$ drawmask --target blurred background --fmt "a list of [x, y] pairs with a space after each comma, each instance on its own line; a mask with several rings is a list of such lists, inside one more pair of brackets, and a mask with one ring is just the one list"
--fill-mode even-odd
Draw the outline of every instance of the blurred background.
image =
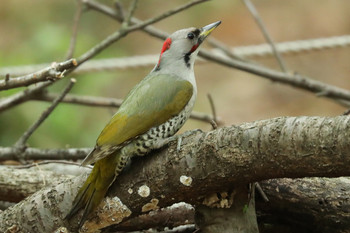
[[[335, 116], [341, 114], [347, 109], [328, 99], [317, 97], [311, 93], [280, 84], [248, 73], [211, 63], [203, 63], [195, 66], [198, 90], [198, 97], [194, 110], [211, 114], [211, 109], [207, 96], [209, 92], [213, 98], [218, 116], [228, 125], [282, 116]], [[71, 0], [51, 1], [39, 0], [33, 1], [16, 0], [1, 2], [0, 13], [0, 67], [57, 62], [64, 60], [67, 53], [71, 36], [73, 20], [77, 4]], [[279, 42], [320, 38], [350, 34], [350, 1], [316, 0], [304, 1], [252, 0], [256, 7], [274, 41]], [[263, 36], [251, 15], [240, 0], [217, 0], [201, 4], [153, 25], [169, 33], [179, 29], [193, 26], [200, 27], [221, 19], [223, 23], [210, 35], [231, 47], [253, 45], [265, 43]], [[28, 142], [30, 146], [42, 148], [82, 147], [92, 147], [97, 137], [116, 109], [97, 107], [91, 107], [61, 103], [32, 136]], [[290, 72], [296, 72], [317, 80], [350, 90], [350, 47], [282, 55]], [[76, 78], [77, 82], [71, 92], [75, 94], [119, 98], [123, 98], [133, 86], [149, 73], [153, 66], [134, 69], [111, 71], [69, 76]], [[0, 146], [11, 146], [51, 103], [30, 101], [0, 113]], [[75, 57], [79, 56], [119, 28], [119, 23], [93, 10], [84, 11], [79, 25]], [[159, 53], [163, 42], [140, 31], [130, 34], [101, 53], [95, 58], [110, 58], [152, 54]], [[141, 19], [147, 19], [186, 2], [182, 0], [170, 1], [150, 0], [140, 1], [135, 16]], [[249, 59], [268, 67], [280, 70], [275, 59], [270, 57], [254, 57]], [[181, 131], [198, 128], [206, 131], [211, 129], [211, 124], [189, 120]], [[50, 91], [61, 92], [67, 83], [68, 77], [50, 87]], [[19, 88], [0, 92], [0, 98], [11, 95], [23, 89]], [[102, 3], [112, 6], [114, 1], [103, 0]], [[203, 47], [210, 48], [207, 42]], [[127, 5], [129, 1], [121, 1]]]

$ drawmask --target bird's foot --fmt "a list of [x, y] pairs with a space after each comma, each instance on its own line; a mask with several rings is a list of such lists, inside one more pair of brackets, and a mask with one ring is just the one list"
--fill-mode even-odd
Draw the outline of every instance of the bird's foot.
[[177, 145], [176, 150], [178, 153], [181, 149], [182, 142], [182, 138], [190, 136], [194, 134], [200, 133], [204, 132], [203, 131], [199, 129], [194, 129], [196, 130], [187, 131], [182, 134], [178, 135], [176, 135], [160, 140], [155, 143], [155, 148], [153, 149], [158, 149], [170, 143], [170, 142], [177, 141]]
[[194, 135], [195, 134], [204, 132], [200, 129], [195, 129], [193, 130], [184, 132], [184, 133], [180, 135], [175, 135], [178, 136], [177, 141], [177, 147], [176, 149], [178, 153], [181, 149], [182, 142], [182, 138]]

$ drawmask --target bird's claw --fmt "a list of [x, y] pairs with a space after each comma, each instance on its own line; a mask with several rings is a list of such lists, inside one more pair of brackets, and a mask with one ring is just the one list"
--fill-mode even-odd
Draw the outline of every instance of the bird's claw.
[[180, 135], [176, 135], [177, 137], [177, 144], [176, 151], [179, 152], [181, 150], [182, 140], [183, 137], [187, 137], [198, 133], [202, 133], [203, 131], [200, 129], [195, 129], [193, 130], [184, 132], [184, 133]]
[[196, 130], [187, 131], [180, 135], [174, 135], [165, 139], [163, 139], [159, 141], [155, 144], [154, 145], [154, 149], [158, 149], [172, 142], [177, 140], [177, 145], [176, 150], [178, 153], [181, 149], [182, 142], [182, 138], [190, 136], [194, 134], [200, 133], [204, 132], [203, 131], [199, 129], [194, 129]]

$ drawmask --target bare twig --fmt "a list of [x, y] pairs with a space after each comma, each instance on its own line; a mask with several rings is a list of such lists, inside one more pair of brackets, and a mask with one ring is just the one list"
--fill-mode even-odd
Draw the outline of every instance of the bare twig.
[[153, 24], [157, 22], [173, 15], [179, 12], [189, 8], [193, 6], [203, 2], [208, 1], [209, 0], [195, 0], [178, 7], [170, 10], [153, 18], [147, 20], [131, 26], [125, 29], [118, 30], [118, 31], [109, 36], [104, 40], [100, 43], [88, 51], [77, 59], [79, 65], [96, 55], [116, 41], [125, 36], [129, 33], [143, 28], [151, 24]]
[[73, 23], [72, 34], [70, 42], [70, 44], [66, 57], [66, 59], [68, 59], [72, 58], [75, 48], [77, 35], [78, 27], [81, 16], [83, 5], [82, 0], [77, 0], [77, 7], [74, 18]]
[[224, 53], [231, 58], [234, 59], [247, 62], [248, 61], [244, 58], [234, 53], [232, 49], [230, 47], [219, 41], [214, 38], [209, 38], [208, 40], [209, 44], [210, 44], [214, 47], [221, 50]]
[[47, 81], [37, 85], [34, 87], [30, 87], [9, 97], [0, 99], [0, 112], [1, 112], [9, 108], [17, 105], [25, 101], [30, 99], [33, 94], [40, 92], [45, 88], [53, 83], [51, 82], [53, 81]]
[[[96, 1], [88, 0], [83, 0], [83, 3], [89, 8], [100, 12], [106, 15], [115, 19], [120, 22], [124, 21], [124, 9], [120, 2], [118, 1], [115, 2], [116, 10], [104, 4], [100, 3]], [[136, 23], [132, 20], [134, 19], [132, 16], [131, 21], [132, 23]]]
[[263, 190], [259, 182], [255, 182], [254, 185], [258, 192], [261, 196], [265, 202], [269, 202], [269, 200], [267, 196]]
[[207, 95], [210, 105], [213, 117], [213, 118], [210, 123], [211, 123], [213, 129], [217, 129], [218, 125], [217, 120], [216, 110], [214, 102], [212, 97], [210, 93], [207, 94]]
[[[201, 56], [217, 63], [234, 68], [246, 71], [269, 79], [273, 81], [279, 82], [310, 91], [316, 93], [321, 93], [319, 92], [326, 94], [322, 97], [327, 97], [333, 99], [339, 99], [350, 100], [350, 93], [349, 91], [313, 80], [304, 76], [303, 77], [299, 76], [296, 79], [294, 75], [282, 73], [277, 71], [259, 66], [248, 64], [240, 61], [227, 59], [226, 57], [215, 54], [202, 49], [200, 52]], [[90, 0], [86, 0], [84, 1], [90, 8], [98, 10], [114, 18], [118, 18], [117, 17], [114, 10], [100, 4], [96, 4], [96, 3]], [[149, 26], [143, 28], [146, 32], [153, 36], [164, 39], [168, 34], [153, 27]], [[139, 26], [142, 21], [132, 18], [131, 21], [133, 22], [137, 21]]]
[[133, 0], [129, 8], [128, 14], [127, 15], [124, 19], [122, 24], [122, 28], [126, 28], [130, 25], [131, 19], [134, 14], [138, 4], [138, 0]]
[[282, 83], [305, 90], [315, 93], [323, 93], [322, 97], [327, 97], [333, 99], [339, 99], [350, 100], [350, 91], [345, 89], [334, 86], [317, 81], [302, 75], [285, 73], [266, 68], [262, 66], [254, 65], [243, 62], [237, 60], [233, 60], [226, 57], [213, 54], [203, 49], [199, 52], [202, 57], [215, 62], [222, 65], [234, 68], [252, 73], [268, 79], [274, 81]]
[[195, 0], [176, 8], [170, 10], [160, 15], [137, 24], [126, 28], [122, 28], [109, 36], [104, 40], [80, 56], [77, 60], [73, 59], [59, 63], [52, 67], [48, 67], [34, 73], [20, 77], [15, 78], [11, 79], [6, 82], [4, 80], [0, 80], [0, 90], [6, 90], [12, 88], [23, 86], [27, 86], [34, 83], [45, 81], [50, 77], [51, 79], [55, 80], [63, 77], [65, 73], [67, 74], [71, 72], [80, 65], [91, 58], [95, 56], [105, 49], [113, 43], [118, 40], [125, 36], [129, 33], [143, 28], [149, 25], [157, 22], [200, 3], [204, 2], [209, 0]]
[[287, 69], [285, 64], [273, 41], [268, 32], [261, 18], [258, 13], [253, 4], [250, 0], [243, 0], [243, 1], [250, 12], [254, 18], [256, 22], [263, 34], [265, 38], [271, 46], [271, 47], [276, 58], [280, 67], [283, 72], [287, 72]]
[[5, 76], [5, 83], [7, 83], [8, 82], [10, 78], [10, 74], [8, 72]]
[[119, 16], [120, 16], [122, 22], [123, 21], [124, 21], [125, 16], [124, 9], [124, 8], [120, 0], [116, 0], [115, 3], [115, 7]]
[[142, 22], [133, 26], [131, 26], [129, 30], [132, 31], [139, 29], [143, 29], [144, 27], [157, 22], [163, 19], [171, 16], [177, 13], [187, 9], [191, 7], [204, 2], [208, 1], [210, 0], [194, 0], [192, 1], [187, 3], [183, 5], [176, 8], [170, 10], [160, 15]]
[[[19, 169], [25, 169], [42, 165], [51, 164], [59, 164], [70, 165], [74, 165], [78, 167], [81, 167], [81, 163], [71, 161], [61, 160], [46, 160], [42, 161], [29, 164], [21, 165], [7, 166], [9, 167]], [[92, 168], [91, 164], [83, 167], [87, 167]]]
[[[0, 102], [0, 112], [25, 101], [32, 100], [36, 100], [52, 102], [56, 98], [60, 95], [56, 93], [50, 93], [42, 91], [42, 87], [43, 88], [51, 83], [49, 81], [44, 83], [40, 84], [36, 87], [32, 88], [28, 88], [28, 90], [18, 93], [1, 101]], [[93, 96], [86, 96], [80, 95], [68, 94], [62, 99], [61, 103], [66, 103], [77, 104], [81, 105], [99, 107], [114, 107], [119, 108], [123, 100], [121, 99], [103, 97]], [[205, 113], [193, 111], [191, 115], [191, 119], [197, 120], [210, 123], [213, 119], [213, 117]], [[224, 123], [218, 118], [216, 120], [218, 124]]]
[[[155, 54], [151, 55], [143, 55], [126, 57], [89, 60], [75, 70], [74, 69], [74, 74], [79, 74], [110, 70], [115, 70], [144, 67], [153, 67], [159, 58], [159, 54]], [[281, 42], [275, 44], [279, 52], [288, 55], [294, 55], [299, 53], [312, 52], [316, 52], [321, 50], [341, 48], [350, 46], [350, 35], [341, 36], [303, 40]], [[246, 61], [245, 57], [264, 57], [273, 55], [270, 44], [266, 44], [230, 47], [213, 38], [209, 38], [208, 43], [217, 48], [208, 50], [213, 53], [219, 54], [223, 53], [228, 56], [242, 61]], [[41, 64], [36, 64], [20, 66], [0, 67], [0, 79], [5, 78], [7, 73], [10, 73], [12, 77], [15, 77], [34, 72], [37, 70], [42, 69], [50, 65], [46, 63]], [[148, 33], [149, 31], [153, 33], [155, 37], [164, 38], [156, 36], [164, 34], [165, 38], [167, 34], [151, 26], [147, 26], [144, 30]], [[197, 65], [202, 64], [209, 61], [200, 58], [196, 60]], [[134, 17], [131, 21], [135, 21]]]
[[[62, 100], [61, 102], [64, 103], [78, 104], [82, 105], [100, 107], [114, 107], [119, 108], [122, 103], [123, 100], [114, 98], [101, 97], [93, 96], [86, 96], [70, 94], [67, 94]], [[32, 95], [32, 99], [43, 101], [51, 101], [56, 98], [58, 94], [52, 93], [41, 92], [34, 95]], [[211, 123], [214, 119], [213, 117], [205, 113], [204, 113], [193, 111], [190, 117], [195, 120], [203, 121], [204, 122]], [[223, 123], [223, 122], [216, 118], [215, 120], [217, 124], [219, 124]]]
[[[141, 231], [146, 229], [155, 228], [159, 229], [164, 227], [173, 228], [177, 226], [190, 224], [194, 224], [194, 208], [190, 205], [186, 203], [182, 202], [181, 203], [177, 203], [171, 206], [150, 212], [146, 214], [140, 215], [134, 218], [128, 220], [122, 223], [117, 226], [113, 227], [113, 232], [120, 232], [118, 231], [127, 232], [139, 230]], [[177, 231], [171, 231], [174, 232], [179, 232]]]
[[[200, 112], [192, 111], [190, 118], [196, 120], [207, 122], [211, 124], [212, 124], [213, 118], [213, 117], [205, 113]], [[216, 123], [223, 126], [224, 122], [222, 119], [218, 118], [216, 120], [217, 122]]]
[[[95, 96], [86, 96], [80, 95], [68, 94], [62, 99], [61, 103], [67, 103], [83, 105], [87, 106], [104, 107], [114, 107], [119, 108], [123, 100], [114, 98], [101, 97]], [[50, 102], [57, 98], [58, 94], [56, 93], [49, 93], [43, 92], [32, 96], [32, 99], [43, 101], [48, 101]]]
[[77, 64], [75, 59], [71, 59], [60, 63], [54, 63], [49, 67], [43, 69], [34, 73], [26, 75], [20, 77], [12, 78], [6, 81], [7, 80], [0, 80], [0, 91], [18, 87], [23, 86], [27, 86], [34, 83], [41, 82], [49, 80], [54, 80], [62, 78], [64, 75], [66, 70], [71, 69], [71, 68], [76, 66]]
[[345, 111], [342, 115], [349, 115], [350, 113], [350, 109], [349, 109]]
[[[28, 147], [23, 153], [22, 151], [21, 157], [26, 160], [74, 160], [83, 159], [91, 150], [91, 148], [80, 148], [58, 149], [44, 149], [32, 148]], [[0, 161], [9, 160], [18, 160], [18, 149], [14, 147], [0, 147]]]
[[59, 103], [64, 97], [71, 89], [75, 83], [77, 81], [76, 80], [72, 78], [67, 86], [61, 94], [55, 99], [50, 107], [45, 110], [37, 121], [31, 126], [28, 129], [19, 139], [15, 144], [15, 147], [21, 149], [25, 149], [25, 144], [26, 142], [33, 133], [41, 124], [51, 113]]
[[[305, 76], [288, 74], [288, 73], [281, 72], [260, 66], [247, 63], [237, 60], [230, 59], [225, 56], [219, 55], [215, 53], [210, 52], [204, 49], [200, 49], [199, 56], [222, 65], [241, 70], [266, 78], [273, 81], [279, 82], [285, 84], [315, 93], [324, 93], [323, 97], [327, 97], [339, 102], [339, 99], [350, 100], [350, 91], [314, 80]], [[109, 16], [118, 20], [116, 13], [111, 9], [106, 6], [101, 7], [101, 5], [97, 4], [91, 0], [84, 0], [90, 7], [99, 11]], [[161, 39], [165, 39], [168, 34], [160, 30], [153, 27], [146, 27], [142, 29], [149, 34], [153, 36]], [[132, 23], [134, 19], [134, 21], [141, 22], [141, 21], [132, 17]]]

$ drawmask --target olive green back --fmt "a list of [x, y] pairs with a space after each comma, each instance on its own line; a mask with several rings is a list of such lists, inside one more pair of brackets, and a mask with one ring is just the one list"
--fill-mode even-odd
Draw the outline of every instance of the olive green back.
[[144, 133], [152, 127], [160, 125], [181, 112], [187, 104], [193, 93], [193, 87], [191, 83], [176, 76], [164, 75], [151, 75], [147, 77], [132, 89], [117, 112], [102, 131], [97, 140], [97, 146], [100, 146], [108, 144], [115, 146], [119, 145], [124, 142]]

